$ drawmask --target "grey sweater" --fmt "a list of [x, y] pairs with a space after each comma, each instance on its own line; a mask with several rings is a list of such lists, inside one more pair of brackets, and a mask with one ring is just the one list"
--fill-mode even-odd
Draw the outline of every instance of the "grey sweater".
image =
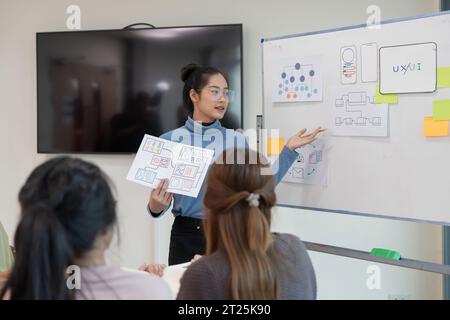
[[[275, 238], [275, 250], [280, 256], [281, 261], [278, 267], [277, 275], [280, 288], [280, 299], [316, 299], [316, 280], [313, 267], [305, 246], [299, 238], [293, 235], [287, 234], [274, 234]], [[182, 300], [225, 300], [229, 299], [228, 293], [229, 275], [229, 266], [227, 258], [224, 252], [218, 251], [210, 255], [205, 256], [190, 265], [183, 275], [180, 281], [180, 289], [178, 293], [177, 299]]]

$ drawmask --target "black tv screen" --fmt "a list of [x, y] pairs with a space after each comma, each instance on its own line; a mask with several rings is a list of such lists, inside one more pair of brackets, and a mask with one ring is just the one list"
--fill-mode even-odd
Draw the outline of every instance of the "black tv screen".
[[226, 115], [221, 121], [223, 126], [235, 129], [242, 127], [242, 24], [225, 25], [114, 30], [56, 32], [37, 33], [37, 107], [38, 153], [135, 153], [145, 133], [156, 136], [183, 125], [188, 115], [182, 103], [182, 89], [184, 84], [180, 78], [180, 69], [188, 63], [212, 66], [222, 71], [228, 79], [230, 88], [236, 92], [235, 98], [230, 104]]

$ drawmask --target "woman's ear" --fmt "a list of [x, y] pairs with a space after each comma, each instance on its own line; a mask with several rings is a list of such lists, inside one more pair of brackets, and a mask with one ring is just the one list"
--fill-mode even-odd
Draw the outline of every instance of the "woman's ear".
[[192, 89], [191, 89], [189, 93], [190, 99], [191, 97], [192, 102], [198, 102], [200, 99], [199, 93], [196, 90]]

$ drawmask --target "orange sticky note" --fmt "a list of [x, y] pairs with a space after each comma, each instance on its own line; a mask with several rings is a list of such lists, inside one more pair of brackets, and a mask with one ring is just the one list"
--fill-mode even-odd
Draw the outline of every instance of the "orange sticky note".
[[285, 144], [285, 139], [283, 138], [269, 138], [267, 145], [267, 152], [268, 156], [273, 155], [279, 155], [281, 152]]
[[437, 137], [448, 136], [449, 130], [449, 121], [445, 120], [441, 121], [442, 120], [435, 121], [437, 120], [433, 120], [432, 116], [425, 116], [424, 119], [424, 123], [423, 132], [424, 136], [429, 137]]

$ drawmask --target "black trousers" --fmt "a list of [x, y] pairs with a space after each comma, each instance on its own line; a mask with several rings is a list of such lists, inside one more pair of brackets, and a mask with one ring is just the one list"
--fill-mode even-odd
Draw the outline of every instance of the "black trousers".
[[197, 254], [203, 255], [206, 249], [206, 245], [203, 227], [201, 219], [180, 216], [176, 216], [174, 221], [171, 232], [169, 252], [169, 265], [178, 264], [188, 262]]

